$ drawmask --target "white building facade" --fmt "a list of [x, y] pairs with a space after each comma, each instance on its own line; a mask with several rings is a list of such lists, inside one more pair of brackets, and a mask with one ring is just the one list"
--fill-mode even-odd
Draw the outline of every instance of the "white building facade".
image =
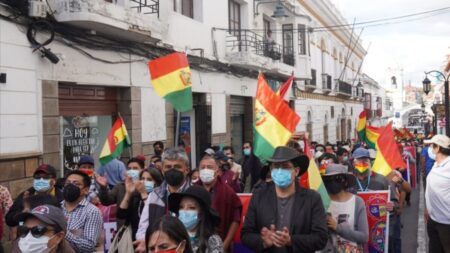
[[[256, 90], [256, 75], [262, 70], [275, 90], [293, 73], [296, 81], [289, 92], [290, 104], [302, 119], [296, 130], [310, 132], [312, 140], [323, 143], [356, 138], [355, 131], [358, 115], [364, 109], [362, 90], [356, 87], [361, 77], [360, 66], [366, 53], [358, 39], [358, 33], [343, 29], [329, 30], [323, 27], [347, 23], [328, 0], [282, 1], [288, 17], [280, 18], [271, 17], [277, 4], [250, 0], [223, 0], [217, 1], [195, 0], [154, 1], [126, 0], [109, 1], [99, 0], [48, 0], [47, 12], [55, 21], [43, 17], [38, 24], [27, 17], [28, 10], [18, 4], [14, 6], [1, 6], [0, 33], [0, 72], [6, 75], [6, 81], [0, 83], [0, 166], [5, 173], [0, 174], [0, 183], [8, 185], [14, 196], [30, 184], [33, 170], [41, 163], [49, 163], [62, 170], [73, 167], [81, 155], [90, 154], [97, 158], [111, 125], [119, 114], [124, 119], [133, 143], [132, 148], [124, 156], [143, 154], [148, 157], [153, 154], [152, 143], [162, 141], [169, 147], [182, 142], [190, 154], [193, 168], [204, 150], [212, 145], [233, 145], [239, 158], [243, 142], [253, 140], [253, 103]], [[188, 54], [192, 72], [194, 110], [181, 114], [180, 139], [175, 141], [175, 113], [170, 105], [156, 95], [151, 85], [146, 61], [175, 51], [184, 51]], [[60, 60], [55, 64], [50, 62], [47, 48]], [[27, 37], [27, 30], [38, 27], [43, 28], [34, 35]], [[17, 19], [8, 18], [12, 11], [23, 14]], [[53, 34], [54, 38], [48, 44], [39, 46]]]

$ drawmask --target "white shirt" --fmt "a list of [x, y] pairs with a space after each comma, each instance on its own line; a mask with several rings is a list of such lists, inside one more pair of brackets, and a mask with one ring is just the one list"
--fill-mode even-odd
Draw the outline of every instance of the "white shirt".
[[[337, 224], [341, 224], [352, 229], [354, 228], [355, 224], [355, 205], [356, 207], [355, 194], [350, 199], [344, 202], [339, 202], [331, 200], [329, 210], [333, 218], [336, 220]], [[342, 248], [349, 247], [346, 245], [357, 246], [357, 244], [340, 236], [333, 232], [332, 237], [332, 243], [334, 247], [338, 246]]]
[[426, 206], [429, 214], [432, 220], [439, 223], [446, 224], [450, 224], [450, 157], [448, 157], [439, 164], [436, 162], [427, 177], [427, 184], [425, 196], [426, 196]]

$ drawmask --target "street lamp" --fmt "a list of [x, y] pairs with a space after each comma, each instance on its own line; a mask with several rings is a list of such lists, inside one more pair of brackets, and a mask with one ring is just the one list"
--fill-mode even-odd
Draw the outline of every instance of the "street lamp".
[[446, 76], [441, 72], [436, 70], [433, 70], [425, 73], [426, 76], [422, 83], [423, 83], [424, 91], [428, 95], [427, 91], [429, 92], [430, 90], [430, 86], [431, 82], [428, 78], [428, 74], [435, 73], [438, 75], [436, 76], [442, 76], [444, 79], [444, 87], [445, 93], [444, 91], [445, 101], [445, 125], [446, 135], [450, 137], [450, 111], [449, 90], [449, 82], [450, 74]]

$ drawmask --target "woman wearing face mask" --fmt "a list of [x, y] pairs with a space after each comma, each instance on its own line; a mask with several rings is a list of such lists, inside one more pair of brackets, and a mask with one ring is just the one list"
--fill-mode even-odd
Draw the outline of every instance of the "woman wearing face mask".
[[193, 253], [220, 253], [224, 252], [223, 243], [219, 235], [215, 233], [215, 228], [220, 222], [220, 218], [216, 211], [211, 208], [211, 198], [208, 192], [201, 186], [192, 186], [183, 193], [174, 193], [169, 196], [169, 210], [174, 213], [176, 213], [178, 217], [184, 225], [188, 232]]
[[18, 227], [18, 239], [14, 245], [11, 252], [14, 253], [70, 253], [75, 252], [68, 242], [65, 239], [67, 228], [67, 224], [62, 210], [57, 207], [49, 205], [43, 205], [35, 207], [31, 212], [22, 213], [18, 215], [18, 219], [24, 224]]
[[320, 252], [353, 252], [355, 253], [364, 252], [363, 244], [367, 243], [369, 234], [365, 203], [360, 197], [344, 190], [353, 187], [356, 183], [356, 179], [354, 175], [348, 172], [348, 167], [338, 164], [331, 164], [326, 169], [325, 173], [322, 177], [326, 188], [331, 200], [327, 221], [328, 228], [330, 232], [330, 236], [326, 248]]
[[[95, 178], [97, 184], [99, 185], [98, 194], [99, 199], [102, 205], [107, 206], [115, 204], [119, 207], [123, 200], [125, 196], [126, 192], [125, 182], [120, 183], [115, 185], [112, 190], [109, 190], [107, 181], [106, 177], [96, 175]], [[143, 160], [135, 157], [129, 160], [127, 164], [127, 168], [126, 175], [131, 182], [139, 182], [138, 187], [144, 194], [145, 192], [144, 183], [139, 181], [139, 176], [145, 165]], [[122, 220], [118, 220], [118, 227], [122, 226], [124, 221]]]
[[146, 231], [145, 238], [145, 247], [147, 253], [193, 253], [190, 243], [189, 236], [183, 224], [177, 218], [172, 216], [166, 215], [157, 220], [153, 225], [148, 227]]
[[158, 170], [153, 168], [154, 169], [150, 169], [144, 170], [140, 172], [140, 180], [135, 182], [133, 180], [130, 176], [127, 176], [125, 180], [125, 187], [126, 191], [124, 197], [121, 202], [118, 208], [117, 213], [117, 218], [125, 220], [125, 225], [131, 225], [132, 231], [132, 240], [135, 241], [135, 235], [137, 231], [142, 211], [149, 194], [153, 191], [153, 189], [161, 185], [162, 181], [163, 181], [162, 176]]

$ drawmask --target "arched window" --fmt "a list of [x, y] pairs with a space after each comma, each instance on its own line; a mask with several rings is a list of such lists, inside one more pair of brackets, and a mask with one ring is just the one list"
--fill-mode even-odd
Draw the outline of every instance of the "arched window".
[[345, 117], [346, 116], [345, 113], [345, 108], [342, 108], [341, 117]]
[[312, 112], [308, 111], [307, 118], [307, 122], [312, 122], [312, 118], [311, 113]]

